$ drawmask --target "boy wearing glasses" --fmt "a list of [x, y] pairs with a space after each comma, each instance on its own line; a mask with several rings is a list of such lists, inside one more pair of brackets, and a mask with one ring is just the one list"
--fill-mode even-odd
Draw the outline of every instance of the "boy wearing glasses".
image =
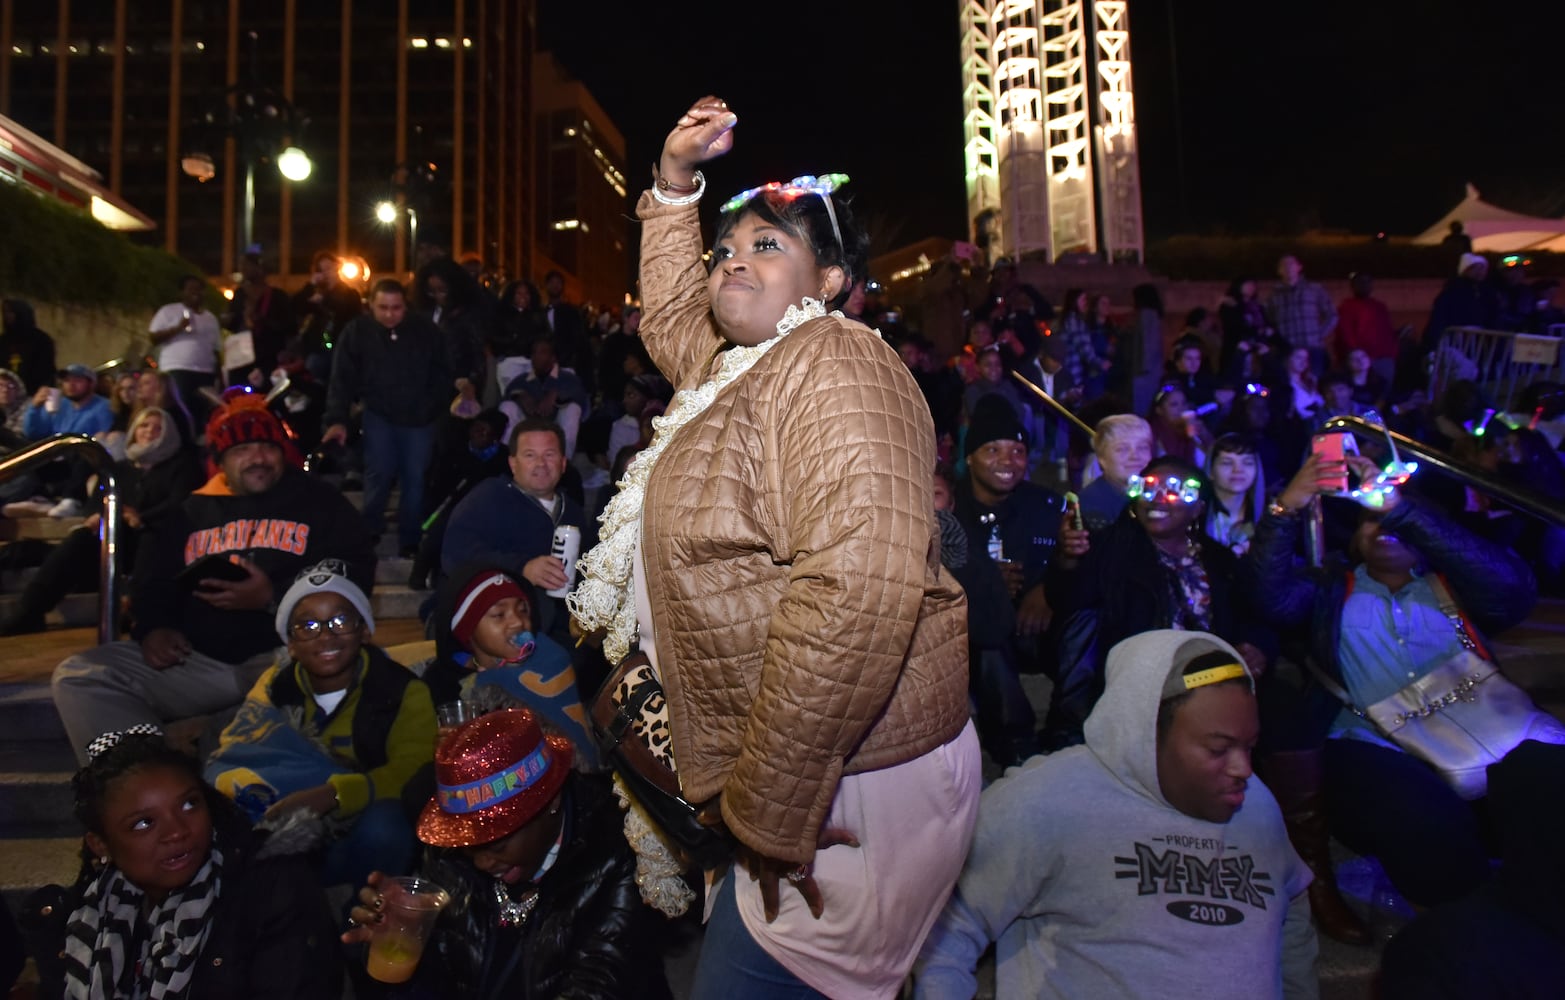
[[369, 642], [375, 624], [368, 598], [339, 565], [328, 561], [306, 570], [280, 600], [275, 623], [289, 655], [262, 673], [220, 741], [220, 747], [206, 767], [208, 778], [255, 818], [275, 819], [302, 809], [325, 819], [330, 839], [323, 866], [323, 884], [361, 884], [370, 871], [405, 874], [413, 860], [416, 846], [412, 828], [400, 802], [404, 786], [431, 760], [436, 724], [428, 686]]

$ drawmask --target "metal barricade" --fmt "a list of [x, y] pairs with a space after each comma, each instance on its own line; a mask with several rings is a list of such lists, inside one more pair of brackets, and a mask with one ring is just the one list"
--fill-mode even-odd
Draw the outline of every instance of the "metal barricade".
[[117, 639], [118, 595], [117, 567], [120, 511], [119, 493], [112, 456], [97, 442], [83, 434], [60, 434], [44, 439], [0, 460], [0, 482], [66, 455], [76, 455], [87, 461], [97, 474], [103, 497], [103, 508], [100, 520], [99, 643], [106, 644]]
[[1473, 381], [1498, 409], [1512, 411], [1521, 392], [1534, 383], [1546, 381], [1565, 381], [1565, 366], [1561, 354], [1561, 335], [1565, 333], [1565, 326], [1552, 326], [1547, 334], [1539, 335], [1465, 327], [1451, 327], [1443, 333], [1431, 359], [1429, 394], [1431, 401], [1438, 400], [1453, 382]]

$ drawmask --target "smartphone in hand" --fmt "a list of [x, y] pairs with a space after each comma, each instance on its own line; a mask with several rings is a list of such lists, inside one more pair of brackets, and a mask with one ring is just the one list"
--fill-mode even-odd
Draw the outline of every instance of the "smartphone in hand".
[[1345, 495], [1348, 491], [1349, 480], [1345, 459], [1347, 452], [1346, 439], [1350, 436], [1341, 432], [1317, 434], [1312, 437], [1311, 452], [1319, 458], [1322, 466], [1333, 470], [1317, 479], [1317, 491], [1323, 494]]

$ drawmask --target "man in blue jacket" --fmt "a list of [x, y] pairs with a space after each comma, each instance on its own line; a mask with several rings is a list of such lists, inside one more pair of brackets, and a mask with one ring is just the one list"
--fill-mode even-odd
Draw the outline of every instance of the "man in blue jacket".
[[550, 554], [556, 527], [571, 524], [582, 532], [580, 552], [585, 553], [595, 541], [596, 529], [590, 529], [581, 506], [557, 488], [566, 468], [564, 432], [550, 420], [534, 417], [517, 424], [510, 442], [511, 477], [497, 477], [481, 481], [452, 511], [442, 550], [442, 574], [450, 574], [457, 566], [483, 559], [515, 578], [524, 578], [540, 592], [534, 605], [537, 630], [570, 648], [575, 644], [569, 634], [569, 616], [562, 598], [546, 596], [543, 591], [562, 589], [572, 584], [559, 560]]
[[[79, 363], [69, 365], [59, 373], [60, 385], [58, 390], [48, 387], [39, 389], [24, 416], [23, 431], [28, 441], [36, 442], [57, 434], [79, 434], [94, 436], [110, 429], [114, 418], [107, 400], [95, 393], [96, 375], [90, 367]], [[18, 506], [25, 512], [44, 513], [57, 518], [73, 518], [83, 516], [87, 482], [92, 470], [83, 459], [73, 458], [46, 467], [38, 476], [41, 491], [59, 502], [37, 505], [24, 503]]]
[[24, 417], [23, 431], [29, 441], [38, 441], [56, 434], [75, 433], [91, 436], [109, 430], [113, 422], [113, 416], [107, 400], [95, 393], [96, 377], [91, 367], [77, 363], [69, 365], [60, 372], [60, 398], [51, 402], [52, 388], [45, 387], [38, 390]]

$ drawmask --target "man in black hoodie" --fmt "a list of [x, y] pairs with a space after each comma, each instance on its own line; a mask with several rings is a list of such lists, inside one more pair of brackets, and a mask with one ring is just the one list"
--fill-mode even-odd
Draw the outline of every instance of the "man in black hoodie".
[[341, 560], [349, 577], [368, 593], [374, 581], [374, 548], [356, 510], [334, 489], [289, 464], [296, 453], [283, 428], [258, 396], [242, 396], [214, 414], [206, 434], [220, 471], [177, 510], [149, 529], [141, 544], [131, 588], [134, 641], [114, 642], [68, 658], [54, 672], [52, 694], [77, 756], [85, 763], [87, 742], [104, 732], [216, 712], [237, 705], [274, 657], [278, 642], [274, 627], [275, 603], [302, 570], [326, 560]]
[[36, 393], [41, 387], [54, 385], [56, 374], [56, 353], [53, 338], [36, 326], [34, 309], [29, 302], [16, 299], [7, 299], [0, 304], [3, 315], [3, 331], [0, 335], [0, 366], [15, 372], [23, 379], [29, 394]]

